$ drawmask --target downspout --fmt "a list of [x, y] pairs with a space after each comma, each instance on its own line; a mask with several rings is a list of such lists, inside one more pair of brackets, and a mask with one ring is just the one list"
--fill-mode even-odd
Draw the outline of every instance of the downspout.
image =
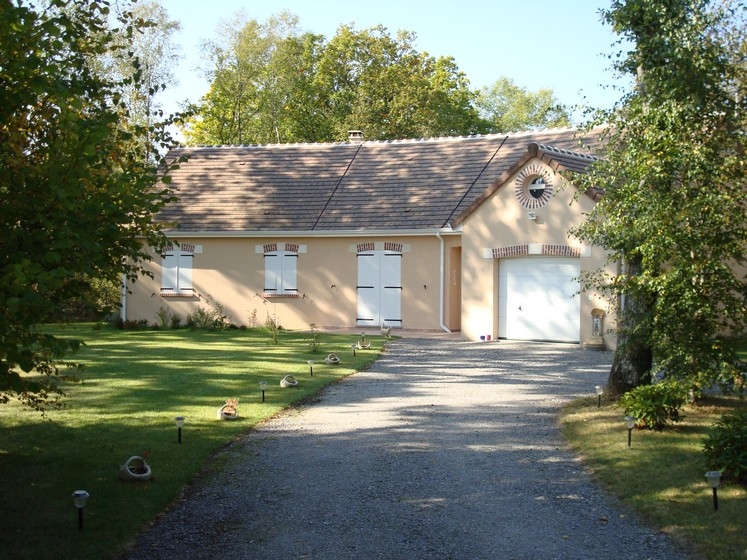
[[439, 278], [440, 276], [439, 287], [439, 321], [441, 329], [445, 332], [451, 333], [451, 330], [444, 324], [444, 307], [445, 285], [445, 241], [440, 231], [436, 231], [436, 236], [439, 240], [440, 244], [440, 271]]

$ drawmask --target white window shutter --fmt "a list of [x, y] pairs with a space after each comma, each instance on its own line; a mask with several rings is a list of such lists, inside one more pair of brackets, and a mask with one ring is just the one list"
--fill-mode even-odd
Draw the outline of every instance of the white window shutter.
[[177, 291], [178, 281], [177, 277], [178, 265], [178, 256], [173, 252], [167, 252], [163, 258], [162, 271], [162, 278], [161, 289], [164, 291]]
[[265, 254], [265, 280], [264, 291], [270, 293], [280, 293], [282, 277], [282, 260], [276, 252]]
[[193, 292], [192, 277], [192, 271], [193, 257], [192, 253], [183, 252], [179, 252], [178, 271], [178, 288], [179, 292]]
[[297, 264], [298, 258], [296, 253], [288, 252], [284, 252], [282, 259], [282, 291], [285, 293], [297, 293]]

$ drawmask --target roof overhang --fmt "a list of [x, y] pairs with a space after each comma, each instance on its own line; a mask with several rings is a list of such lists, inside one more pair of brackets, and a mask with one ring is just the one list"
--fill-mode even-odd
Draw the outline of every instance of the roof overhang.
[[444, 236], [462, 236], [461, 226], [455, 229], [448, 228], [418, 229], [372, 230], [328, 230], [324, 231], [294, 230], [266, 231], [193, 231], [167, 230], [163, 232], [168, 238], [180, 238], [184, 239], [193, 238], [269, 238], [311, 237], [315, 238], [370, 237], [430, 237], [439, 235]]

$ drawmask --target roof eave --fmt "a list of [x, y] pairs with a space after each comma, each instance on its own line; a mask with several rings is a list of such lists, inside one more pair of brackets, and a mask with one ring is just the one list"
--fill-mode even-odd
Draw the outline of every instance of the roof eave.
[[442, 228], [408, 229], [387, 229], [373, 230], [369, 229], [363, 230], [358, 229], [334, 230], [288, 230], [266, 231], [248, 230], [226, 231], [206, 231], [165, 230], [164, 234], [169, 238], [269, 238], [312, 237], [318, 238], [351, 237], [392, 237], [396, 236], [419, 237], [442, 235], [461, 235], [461, 228], [444, 227]]

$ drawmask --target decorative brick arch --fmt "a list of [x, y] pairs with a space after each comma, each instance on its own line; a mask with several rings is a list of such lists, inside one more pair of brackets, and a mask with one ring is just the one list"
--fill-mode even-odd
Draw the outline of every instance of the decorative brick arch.
[[551, 244], [542, 244], [540, 252], [534, 250], [530, 252], [528, 244], [520, 245], [506, 246], [492, 249], [492, 258], [496, 259], [534, 255], [549, 256], [568, 257], [581, 258], [581, 248], [567, 245]]
[[296, 243], [280, 243], [274, 242], [262, 245], [262, 251], [264, 254], [277, 252], [279, 250], [283, 250], [289, 252], [295, 253], [299, 253], [300, 245]]
[[173, 251], [178, 248], [180, 251], [194, 254], [195, 250], [195, 244], [191, 243], [180, 243], [176, 246], [170, 242], [165, 248], [166, 251]]

